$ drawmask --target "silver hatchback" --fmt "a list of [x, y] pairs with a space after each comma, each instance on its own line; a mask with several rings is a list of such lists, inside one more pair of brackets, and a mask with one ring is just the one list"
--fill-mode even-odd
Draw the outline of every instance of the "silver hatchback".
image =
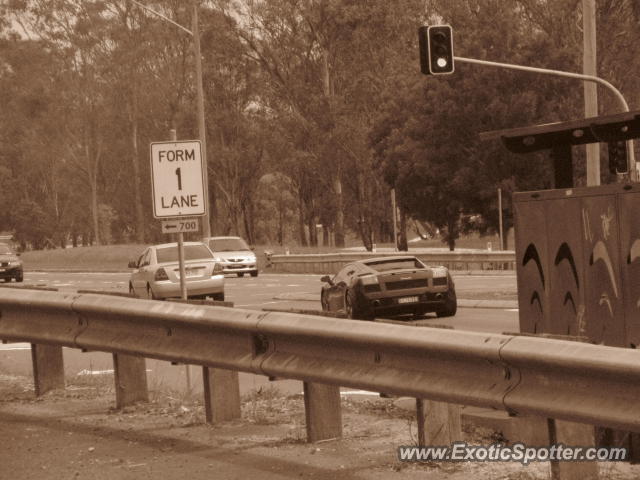
[[[129, 287], [129, 292], [140, 298], [165, 299], [165, 298], [181, 298], [180, 274], [177, 243], [168, 243], [147, 247], [137, 260], [129, 262], [129, 267], [134, 269], [130, 276]], [[186, 288], [188, 298], [202, 298], [211, 297], [215, 300], [224, 301], [224, 276], [222, 272], [222, 265], [216, 261], [214, 255], [207, 246], [199, 242], [184, 242]]]

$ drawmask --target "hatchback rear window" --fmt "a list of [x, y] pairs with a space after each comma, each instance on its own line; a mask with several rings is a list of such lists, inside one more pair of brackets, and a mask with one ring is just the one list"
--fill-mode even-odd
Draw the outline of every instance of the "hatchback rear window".
[[395, 259], [391, 258], [387, 260], [383, 260], [368, 262], [365, 263], [367, 266], [377, 271], [381, 272], [398, 269], [423, 269], [426, 267], [417, 259]]
[[[212, 259], [214, 258], [210, 250], [205, 245], [184, 245], [185, 260]], [[178, 246], [172, 246], [170, 247], [165, 247], [156, 249], [158, 263], [174, 262], [178, 262]]]

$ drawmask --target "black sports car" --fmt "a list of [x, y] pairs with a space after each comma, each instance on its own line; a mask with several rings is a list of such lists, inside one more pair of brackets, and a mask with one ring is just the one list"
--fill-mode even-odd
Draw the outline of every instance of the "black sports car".
[[326, 283], [321, 289], [321, 304], [324, 311], [344, 312], [349, 318], [360, 319], [372, 319], [376, 317], [392, 317], [411, 314], [418, 315], [434, 311], [438, 317], [446, 317], [455, 315], [457, 308], [457, 302], [454, 283], [447, 267], [429, 267], [413, 256], [392, 256], [356, 261], [348, 264], [333, 277], [323, 276], [320, 280]]

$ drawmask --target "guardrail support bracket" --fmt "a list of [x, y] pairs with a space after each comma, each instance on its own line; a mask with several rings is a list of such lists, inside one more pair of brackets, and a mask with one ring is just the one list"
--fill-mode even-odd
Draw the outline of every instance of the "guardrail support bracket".
[[139, 402], [148, 402], [148, 392], [146, 372], [146, 358], [122, 354], [113, 353], [113, 358], [115, 383], [116, 403], [116, 408], [120, 409], [126, 406]]
[[340, 393], [340, 387], [332, 385], [328, 385], [309, 382], [303, 382], [306, 423], [307, 441], [311, 443], [324, 440], [342, 437], [341, 400]]
[[459, 405], [416, 398], [416, 407], [418, 430], [418, 442], [420, 446], [435, 445], [448, 445], [458, 441], [462, 441], [461, 418], [461, 410]]
[[240, 418], [241, 414], [241, 408], [239, 384], [239, 375], [237, 371], [216, 368], [202, 367], [203, 371], [203, 379], [206, 423], [215, 423]]
[[[549, 433], [549, 445], [561, 443], [565, 445], [596, 446], [595, 427], [591, 425], [553, 419], [548, 419]], [[552, 480], [599, 480], [598, 462], [565, 462], [551, 461], [551, 476]]]
[[40, 396], [51, 390], [65, 388], [64, 369], [62, 347], [54, 345], [35, 344], [31, 344], [31, 351], [35, 392], [35, 396]]

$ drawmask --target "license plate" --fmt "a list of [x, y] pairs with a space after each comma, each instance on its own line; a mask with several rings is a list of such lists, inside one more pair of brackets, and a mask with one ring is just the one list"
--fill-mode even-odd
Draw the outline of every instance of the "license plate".
[[202, 269], [189, 269], [185, 271], [186, 277], [194, 277], [201, 276], [201, 273]]
[[398, 303], [414, 303], [419, 301], [419, 297], [417, 296], [411, 296], [407, 297], [402, 297], [398, 299]]

